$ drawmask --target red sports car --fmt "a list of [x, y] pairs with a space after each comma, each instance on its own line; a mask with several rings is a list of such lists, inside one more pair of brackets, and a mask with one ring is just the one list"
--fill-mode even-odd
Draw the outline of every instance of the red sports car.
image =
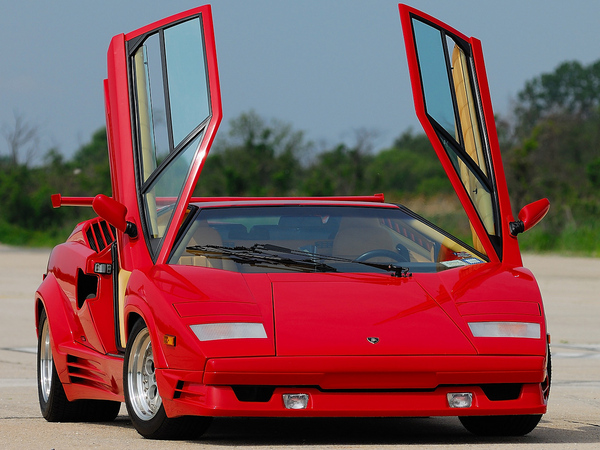
[[203, 6], [113, 38], [108, 51], [108, 74], [104, 87], [113, 197], [84, 198], [53, 196], [54, 205], [92, 206], [99, 216], [76, 226], [69, 238], [52, 251], [44, 279], [35, 296], [35, 315], [38, 338], [38, 390], [42, 415], [49, 421], [106, 421], [114, 419], [124, 401], [135, 429], [147, 438], [191, 438], [201, 436], [214, 416], [458, 416], [467, 429], [477, 434], [521, 435], [532, 431], [546, 411], [550, 384], [550, 355], [542, 300], [534, 276], [523, 267], [516, 235], [538, 223], [550, 206], [546, 199], [525, 206], [516, 220], [512, 215], [497, 137], [480, 42], [409, 6], [399, 5], [417, 114], [469, 218], [474, 243], [470, 246], [403, 206], [385, 203], [382, 196], [310, 198], [193, 198], [195, 186], [221, 119], [220, 91], [210, 6]]

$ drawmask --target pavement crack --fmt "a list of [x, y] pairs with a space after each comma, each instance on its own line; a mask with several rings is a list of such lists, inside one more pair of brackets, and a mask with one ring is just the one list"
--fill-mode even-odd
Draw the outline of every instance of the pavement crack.
[[0, 417], [0, 421], [9, 420], [38, 420], [43, 418], [39, 416], [24, 416], [26, 417], [20, 416], [9, 416], [7, 417]]
[[590, 423], [586, 422], [572, 421], [567, 421], [567, 422], [575, 424], [591, 426], [595, 427], [600, 428], [600, 424]]

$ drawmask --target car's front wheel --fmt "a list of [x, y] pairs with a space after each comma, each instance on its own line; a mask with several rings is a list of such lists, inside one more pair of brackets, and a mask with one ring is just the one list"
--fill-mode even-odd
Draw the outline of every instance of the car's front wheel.
[[198, 416], [188, 416], [173, 418], [167, 417], [158, 388], [156, 377], [156, 369], [150, 334], [147, 327], [143, 321], [139, 320], [134, 326], [129, 336], [125, 356], [123, 380], [126, 406], [134, 426], [139, 433], [146, 438], [155, 439], [194, 439], [203, 434], [210, 425], [211, 418]]
[[463, 426], [470, 432], [476, 435], [483, 436], [522, 436], [527, 434], [535, 428], [543, 415], [539, 414], [537, 415], [518, 415], [496, 416], [464, 416], [459, 418]]
[[[514, 415], [510, 416], [471, 416], [459, 417], [462, 424], [467, 430], [474, 434], [481, 436], [522, 436], [527, 434], [535, 428], [541, 419], [542, 415]], [[548, 345], [547, 376], [541, 386], [544, 399], [547, 403], [550, 389], [552, 372], [551, 354], [549, 346]]]
[[72, 422], [76, 421], [89, 422], [106, 422], [114, 420], [118, 414], [121, 406], [120, 402], [101, 400], [81, 400], [69, 401], [66, 395], [55, 366], [52, 352], [50, 331], [46, 313], [44, 309], [40, 314], [37, 359], [37, 377], [39, 404], [43, 417], [50, 422]]

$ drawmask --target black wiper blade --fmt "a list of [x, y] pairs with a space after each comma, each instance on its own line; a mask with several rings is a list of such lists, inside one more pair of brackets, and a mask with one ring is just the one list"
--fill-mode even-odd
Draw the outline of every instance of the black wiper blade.
[[408, 268], [392, 264], [380, 263], [372, 263], [364, 261], [359, 261], [336, 256], [324, 255], [300, 250], [296, 250], [285, 247], [278, 246], [270, 244], [257, 244], [252, 248], [257, 248], [263, 250], [280, 252], [281, 253], [287, 253], [295, 255], [309, 256], [314, 259], [343, 262], [354, 263], [365, 265], [387, 271], [392, 273], [392, 276], [404, 278], [412, 277], [412, 274]]
[[[322, 261], [333, 261], [360, 264], [386, 271], [391, 272], [392, 276], [404, 278], [413, 277], [408, 268], [388, 263], [378, 263], [363, 261], [359, 261], [347, 258], [329, 255], [324, 255], [301, 250], [296, 250], [271, 244], [256, 244], [250, 247], [239, 246], [235, 247], [228, 247], [216, 245], [199, 245], [187, 247], [188, 252], [220, 259], [228, 258], [238, 263], [259, 266], [266, 264], [282, 265], [304, 269], [309, 269], [321, 272], [338, 272], [336, 268], [325, 263]], [[286, 258], [270, 253], [271, 252], [282, 253], [305, 257], [304, 259]]]
[[[324, 263], [310, 259], [305, 259], [287, 258], [265, 252], [271, 250], [260, 244], [256, 244], [250, 247], [239, 246], [235, 247], [230, 247], [215, 245], [201, 245], [191, 246], [186, 248], [188, 252], [213, 258], [217, 258], [221, 259], [228, 258], [238, 263], [259, 266], [267, 264], [276, 265], [282, 265], [293, 268], [307, 269], [322, 272], [337, 272], [337, 269]], [[306, 256], [305, 252], [297, 252], [301, 256]]]
[[358, 261], [354, 260], [353, 262], [373, 267], [390, 272], [391, 272], [393, 277], [407, 278], [412, 277], [412, 273], [409, 270], [409, 268], [393, 265], [395, 264], [377, 263], [371, 263], [364, 261]]

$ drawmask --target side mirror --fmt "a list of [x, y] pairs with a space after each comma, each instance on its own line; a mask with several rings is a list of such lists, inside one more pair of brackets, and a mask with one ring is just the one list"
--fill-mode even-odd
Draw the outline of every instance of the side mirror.
[[127, 209], [126, 206], [117, 201], [112, 198], [102, 194], [98, 194], [92, 201], [92, 207], [97, 214], [117, 229], [128, 235], [132, 238], [136, 238], [138, 234], [135, 224], [126, 220]]
[[544, 198], [524, 206], [518, 214], [518, 221], [510, 222], [510, 231], [513, 236], [515, 236], [530, 229], [540, 222], [546, 215], [550, 207], [550, 203], [548, 199]]

